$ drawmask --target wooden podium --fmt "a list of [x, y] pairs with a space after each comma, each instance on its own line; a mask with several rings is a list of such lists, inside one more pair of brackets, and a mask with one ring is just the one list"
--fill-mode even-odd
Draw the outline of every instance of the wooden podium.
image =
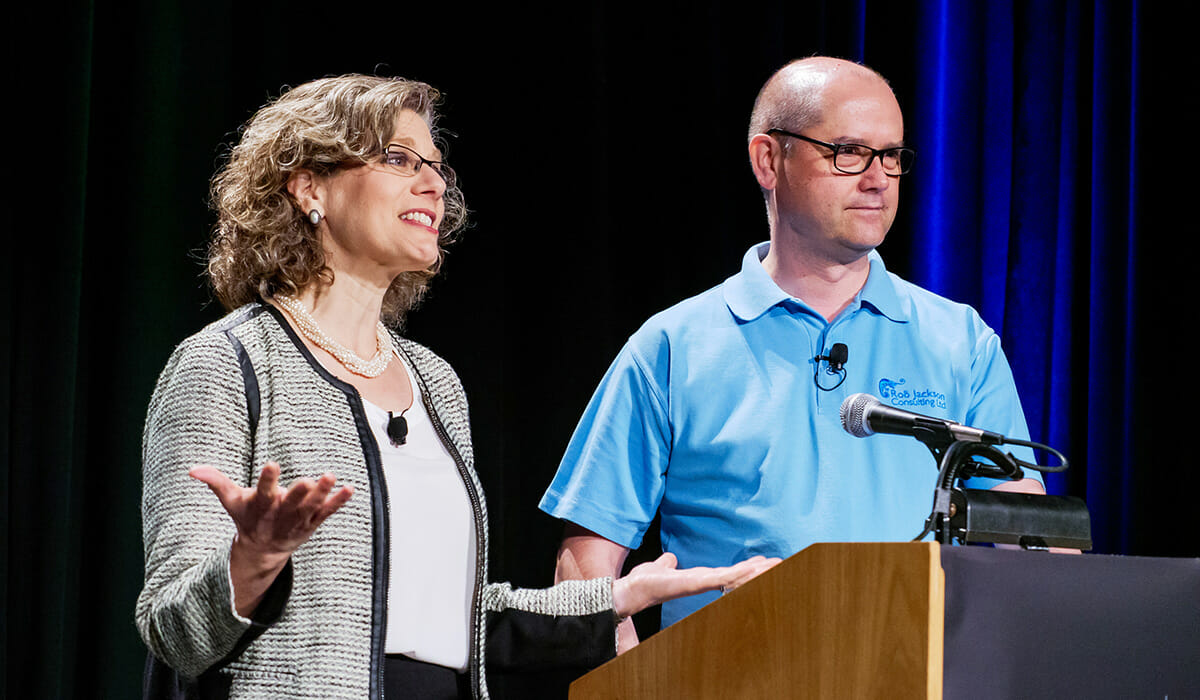
[[650, 637], [631, 651], [581, 677], [571, 685], [570, 700], [666, 698], [706, 699], [820, 697], [941, 698], [944, 580], [937, 543], [814, 544], [717, 601]]
[[830, 698], [1046, 698], [1200, 697], [1200, 560], [1091, 555], [1063, 555], [973, 547], [942, 547], [935, 543], [830, 543], [811, 546], [729, 594], [647, 639], [636, 648], [576, 680], [570, 687], [570, 700]]

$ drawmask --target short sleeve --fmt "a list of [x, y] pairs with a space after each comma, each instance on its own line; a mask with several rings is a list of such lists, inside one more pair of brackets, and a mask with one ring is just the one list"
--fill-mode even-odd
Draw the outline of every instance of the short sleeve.
[[624, 347], [606, 373], [588, 405], [572, 437], [556, 475], [539, 504], [543, 511], [588, 529], [616, 543], [631, 548], [638, 547], [660, 504], [671, 450], [671, 433], [667, 402], [667, 387], [670, 351], [664, 336], [639, 333]]
[[[1029, 432], [1011, 368], [1002, 349], [999, 336], [985, 326], [985, 332], [979, 337], [971, 367], [971, 379], [972, 401], [966, 417], [966, 425], [998, 433], [1016, 439], [1029, 440]], [[1034, 454], [1030, 448], [1019, 446], [1003, 446], [1002, 449], [1025, 461], [1034, 462]], [[988, 489], [1002, 482], [996, 480], [976, 477], [967, 481], [969, 488]], [[1026, 469], [1025, 476], [1044, 483], [1041, 473]]]

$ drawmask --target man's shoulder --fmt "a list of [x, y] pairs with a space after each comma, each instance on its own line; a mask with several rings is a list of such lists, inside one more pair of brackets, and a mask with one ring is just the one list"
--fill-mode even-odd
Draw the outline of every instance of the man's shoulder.
[[731, 316], [722, 291], [725, 283], [721, 283], [651, 315], [634, 334], [633, 339], [644, 340], [651, 338], [677, 339], [697, 331], [702, 331]]
[[888, 275], [895, 290], [897, 301], [904, 309], [916, 319], [936, 323], [946, 323], [961, 327], [964, 323], [971, 327], [986, 326], [979, 312], [969, 304], [957, 301], [907, 280], [889, 270]]

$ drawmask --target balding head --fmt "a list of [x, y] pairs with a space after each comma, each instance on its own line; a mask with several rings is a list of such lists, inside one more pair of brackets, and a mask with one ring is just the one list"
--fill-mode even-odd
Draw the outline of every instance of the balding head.
[[[861, 264], [867, 254], [882, 242], [893, 221], [898, 203], [899, 174], [886, 174], [882, 153], [904, 146], [903, 116], [893, 92], [881, 75], [859, 64], [826, 57], [816, 57], [789, 63], [769, 79], [756, 100], [748, 144], [751, 167], [764, 195], [773, 248], [837, 264]], [[873, 150], [864, 170], [852, 173], [837, 167], [834, 155], [850, 144]]]
[[780, 128], [796, 132], [801, 132], [821, 122], [824, 114], [826, 92], [831, 85], [842, 80], [855, 80], [876, 81], [888, 86], [887, 80], [867, 66], [837, 58], [817, 56], [793, 61], [780, 69], [766, 82], [756, 98], [749, 126], [748, 139], [772, 128]]

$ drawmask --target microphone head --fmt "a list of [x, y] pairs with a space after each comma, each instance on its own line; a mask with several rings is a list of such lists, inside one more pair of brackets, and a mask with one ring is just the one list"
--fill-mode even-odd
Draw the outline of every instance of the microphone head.
[[871, 427], [867, 418], [868, 410], [881, 403], [876, 397], [865, 393], [857, 393], [847, 397], [843, 402], [840, 408], [840, 416], [842, 425], [845, 430], [856, 437], [866, 437], [875, 433]]

